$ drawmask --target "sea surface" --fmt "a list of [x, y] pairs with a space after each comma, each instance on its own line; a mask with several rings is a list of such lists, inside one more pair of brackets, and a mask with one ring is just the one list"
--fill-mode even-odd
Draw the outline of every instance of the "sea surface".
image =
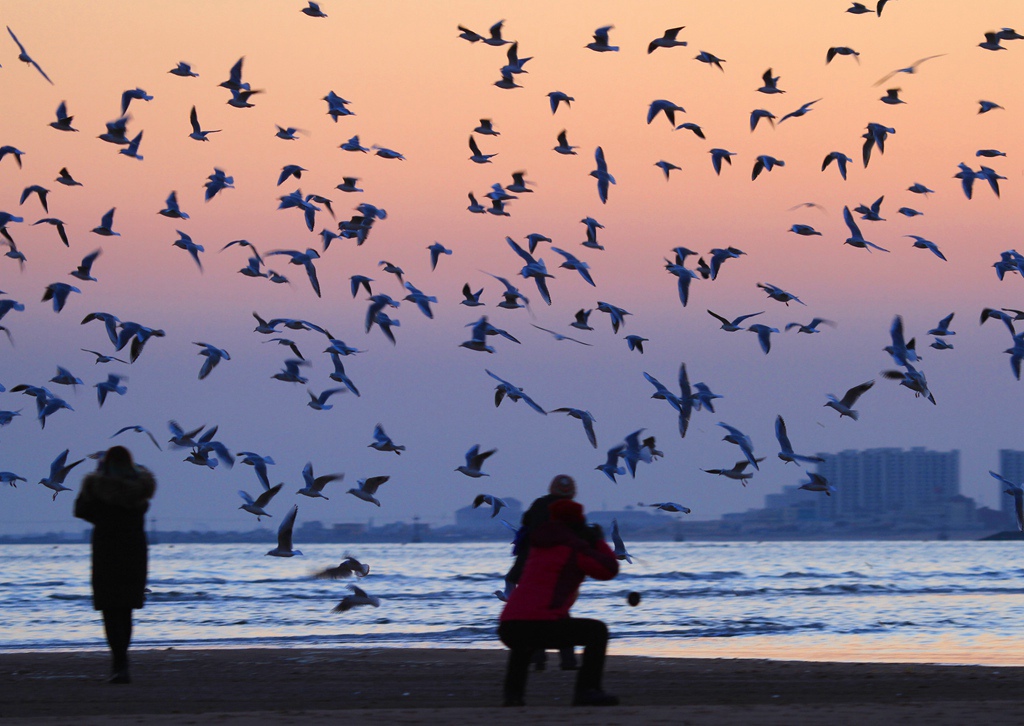
[[[608, 582], [585, 581], [573, 615], [605, 619], [613, 635], [611, 653], [677, 657], [754, 657], [778, 659], [1024, 665], [1019, 633], [1024, 617], [1024, 562], [1017, 542], [632, 543], [633, 564], [623, 562], [620, 577]], [[137, 611], [133, 647], [165, 648], [284, 647], [433, 647], [500, 648], [494, 631], [502, 603], [494, 596], [511, 561], [508, 544], [425, 544], [303, 545], [304, 556], [287, 559], [265, 557], [266, 544], [158, 544], [150, 547], [150, 592], [145, 609]], [[0, 651], [96, 649], [105, 647], [100, 620], [90, 601], [88, 544], [0, 546], [0, 601], [6, 627], [0, 628]], [[370, 574], [357, 584], [382, 600], [379, 608], [361, 607], [339, 614], [331, 610], [348, 591], [348, 582], [313, 579], [313, 572], [339, 563], [348, 553], [371, 565]], [[631, 608], [625, 599], [632, 590], [641, 594], [641, 604]]]

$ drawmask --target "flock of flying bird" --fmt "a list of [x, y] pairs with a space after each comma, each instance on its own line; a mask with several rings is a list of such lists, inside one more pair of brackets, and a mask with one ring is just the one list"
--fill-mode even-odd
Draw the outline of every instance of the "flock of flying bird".
[[[317, 298], [322, 295], [318, 264], [345, 240], [357, 246], [373, 243], [372, 231], [389, 217], [385, 209], [363, 201], [348, 218], [337, 222], [331, 197], [296, 190], [279, 197], [279, 210], [299, 209], [303, 228], [320, 238], [320, 249], [275, 249], [261, 254], [253, 243], [239, 238], [221, 246], [245, 252], [247, 264], [237, 272], [247, 277], [277, 284], [290, 282], [281, 271], [268, 268], [274, 258], [296, 267]], [[328, 412], [339, 394], [362, 395], [345, 368], [345, 358], [364, 353], [333, 334], [326, 326], [303, 319], [264, 317], [254, 311], [255, 333], [290, 351], [272, 380], [307, 386], [311, 363], [287, 330], [317, 339], [333, 370], [328, 377], [339, 385], [319, 391], [307, 388], [310, 409]], [[562, 259], [559, 268], [579, 275], [585, 285], [598, 287], [590, 264], [541, 233], [530, 233], [522, 244], [508, 235], [503, 241], [514, 256], [494, 259], [523, 264], [516, 274], [487, 274], [501, 285], [499, 309], [530, 310], [530, 298], [511, 281], [518, 275], [550, 307], [553, 277], [537, 250], [548, 247]], [[173, 420], [169, 422], [170, 447], [188, 451], [186, 462], [211, 469], [240, 463], [253, 467], [262, 488], [256, 496], [241, 490], [242, 509], [262, 519], [285, 484], [269, 481], [273, 457], [251, 451], [232, 452], [217, 436], [218, 426], [185, 429]], [[378, 267], [389, 283], [393, 277], [404, 294], [394, 297], [383, 291], [384, 283], [361, 274], [350, 275], [351, 298], [368, 295], [363, 327], [369, 335], [375, 326], [389, 343], [397, 345], [400, 322], [389, 313], [407, 301], [429, 320], [438, 301], [409, 281], [400, 265], [382, 258]], [[82, 325], [97, 323], [97, 349], [109, 342], [109, 352], [83, 348], [97, 364], [133, 365], [153, 339], [182, 337], [181, 330], [155, 328], [102, 310], [84, 315]], [[691, 284], [717, 281], [726, 263], [746, 255], [736, 247], [713, 248], [705, 254], [679, 245], [663, 260], [684, 309], [690, 302]], [[690, 383], [685, 361], [672, 389], [644, 370], [654, 398], [671, 407], [680, 437], [686, 437], [693, 412], [715, 412], [714, 401], [722, 397], [705, 382]], [[886, 350], [896, 367], [881, 374], [935, 405], [921, 366], [915, 339], [906, 340], [901, 317], [894, 317]], [[654, 438], [640, 429], [625, 435], [596, 467], [612, 481], [662, 457]], [[459, 25], [457, 39], [506, 50], [495, 86], [511, 92], [528, 71], [518, 43], [504, 38], [504, 21], [498, 21], [484, 35]], [[539, 414], [562, 413], [579, 421], [590, 447], [598, 448], [594, 416], [582, 407], [543, 408], [524, 388], [491, 371], [492, 366], [481, 370], [494, 381], [494, 405], [520, 402]], [[154, 99], [140, 87], [122, 93], [119, 114], [98, 137], [127, 157], [144, 163], [143, 131], [129, 132], [131, 106]], [[39, 427], [72, 404], [45, 385], [85, 385], [68, 368], [58, 365], [56, 375], [45, 381], [19, 382], [5, 390], [33, 397]], [[61, 281], [46, 286], [42, 299], [59, 315], [74, 295], [88, 296], [85, 283], [100, 284], [101, 248], [85, 254], [70, 273], [83, 288]], [[498, 182], [485, 194], [486, 206], [470, 191], [468, 212], [509, 218], [513, 202], [534, 190], [524, 171], [515, 171], [510, 183]], [[574, 336], [532, 324], [557, 340], [591, 347], [582, 337], [595, 329], [589, 322], [593, 309], [608, 315], [612, 333], [617, 335], [631, 312], [601, 299], [591, 308], [578, 309], [570, 323]], [[735, 464], [702, 470], [745, 484], [761, 466], [750, 436], [722, 420], [723, 440], [738, 447], [742, 457]], [[498, 358], [499, 346], [522, 344], [515, 335], [493, 324], [485, 314], [467, 324], [471, 334], [459, 347]], [[849, 246], [868, 251], [889, 251], [866, 238], [857, 222], [881, 222], [884, 194], [872, 203], [842, 209]], [[764, 314], [764, 310], [732, 317], [707, 310], [724, 332], [753, 332], [766, 356], [780, 328], [748, 320]], [[1024, 357], [1024, 331], [1017, 333], [1013, 324], [1024, 319], [1022, 310], [985, 308], [980, 321], [1001, 320], [1011, 335], [1010, 362], [1017, 380]], [[236, 61], [221, 84], [232, 108], [252, 108], [262, 91], [243, 79], [243, 59]], [[9, 258], [22, 268], [31, 263], [16, 240], [25, 217], [0, 210], [0, 229]], [[651, 125], [661, 114], [672, 126], [705, 140], [705, 129], [694, 122], [675, 124], [684, 107], [660, 98], [649, 105], [646, 121]], [[956, 175], [967, 198], [972, 198], [975, 181], [982, 180], [998, 196], [1003, 175], [983, 164], [977, 171], [962, 162]], [[483, 153], [481, 144], [500, 135], [493, 119], [483, 118], [469, 136], [470, 163], [490, 164], [497, 153]], [[841, 396], [829, 394], [825, 403], [842, 417], [858, 420], [857, 401], [874, 386], [873, 379], [851, 387]], [[873, 121], [866, 126], [859, 160], [866, 169], [875, 151], [880, 156], [895, 128]], [[69, 448], [57, 455], [41, 483], [56, 495], [67, 490], [66, 476], [86, 458], [69, 461]], [[822, 462], [821, 456], [796, 453], [782, 415], [774, 419], [779, 460], [800, 465]], [[593, 150], [597, 201], [605, 205], [616, 181], [602, 145]], [[192, 342], [202, 360], [197, 376], [202, 381], [232, 357], [226, 349], [202, 340]], [[0, 173], [8, 190], [17, 186], [25, 152], [10, 144], [0, 146]], [[484, 463], [498, 451], [473, 444], [455, 471], [475, 480], [487, 476]], [[340, 473], [316, 476], [310, 461], [303, 470], [301, 496], [326, 499], [326, 485], [344, 478]], [[773, 127], [813, 112], [817, 98], [780, 117], [762, 108], [750, 113], [751, 133], [763, 122]], [[293, 505], [283, 517], [273, 557], [300, 555], [291, 538], [299, 506]], [[390, 161], [406, 160], [403, 153], [381, 145], [364, 146], [356, 134], [339, 145], [343, 153], [371, 154]], [[391, 477], [379, 474], [361, 479], [345, 493], [379, 507], [378, 491]], [[60, 196], [38, 183], [21, 189], [18, 206], [38, 204], [46, 215]], [[680, 53], [687, 45], [680, 25], [651, 40], [646, 53]], [[16, 314], [25, 310], [24, 302], [3, 297], [0, 301], [0, 329], [13, 340], [19, 333]], [[127, 395], [126, 375], [112, 372], [93, 385], [101, 408], [111, 395]], [[194, 141], [211, 143], [222, 130], [203, 128], [194, 104], [181, 133]], [[234, 187], [234, 177], [216, 167], [204, 183], [206, 203]], [[617, 53], [612, 24], [598, 28], [585, 48], [598, 53]], [[1024, 255], [1008, 249], [994, 265], [999, 279], [1013, 273], [1024, 275]], [[206, 249], [180, 229], [172, 245], [186, 252], [202, 272]], [[798, 296], [767, 282], [757, 284], [772, 305], [806, 305]], [[985, 33], [982, 51], [996, 51], [1023, 37], [1010, 28]], [[928, 331], [935, 351], [949, 350], [953, 312]], [[354, 115], [347, 100], [330, 90], [323, 98], [331, 122]], [[603, 225], [589, 215], [581, 220], [587, 238], [580, 245], [592, 254], [605, 249], [598, 239]], [[378, 423], [368, 446], [380, 452], [401, 454], [407, 447], [395, 443]], [[322, 572], [321, 577], [365, 576], [370, 568], [348, 557], [339, 567]], [[812, 335], [836, 323], [816, 316], [810, 322], [788, 321], [783, 330]], [[50, 126], [58, 132], [79, 132], [67, 103], [62, 101]], [[823, 159], [821, 172], [833, 166], [844, 181], [854, 159], [834, 150]], [[172, 190], [159, 214], [184, 225], [189, 218]], [[785, 160], [759, 154], [752, 165], [751, 180], [785, 165]], [[48, 215], [31, 224], [53, 226], [63, 246], [71, 249], [70, 224]], [[718, 147], [709, 150], [715, 174], [727, 173], [735, 153]], [[755, 91], [769, 97], [786, 92], [769, 67]], [[575, 99], [564, 91], [547, 92], [550, 113], [565, 113]], [[113, 207], [90, 232], [104, 238], [118, 237]], [[356, 587], [336, 610], [380, 602]], [[812, 472], [800, 488], [832, 495], [836, 487]], [[50, 83], [54, 83], [8, 27], [21, 59]], [[427, 247], [431, 271], [454, 251], [437, 241]], [[490, 506], [494, 518], [506, 504], [501, 497], [484, 492], [473, 500], [474, 506]], [[300, 179], [306, 168], [292, 163], [279, 170], [277, 186]], [[464, 284], [460, 304], [469, 308], [483, 307], [482, 292]], [[826, 64], [846, 56], [859, 63], [859, 52], [843, 45], [825, 51]], [[187, 62], [177, 62], [168, 72], [188, 83], [200, 75]], [[702, 49], [694, 59], [725, 73], [726, 60]], [[909, 235], [915, 247], [947, 260], [937, 245], [920, 235]], [[881, 16], [887, 0], [880, 0], [873, 9], [854, 2], [845, 12]], [[335, 188], [344, 195], [363, 193], [357, 177], [345, 177]], [[565, 156], [578, 154], [563, 129], [552, 151]], [[161, 450], [157, 435], [135, 423], [112, 434], [141, 433]], [[633, 333], [624, 337], [629, 350], [642, 354], [648, 338]], [[879, 86], [899, 74], [915, 74], [934, 54], [877, 81]], [[276, 138], [293, 142], [301, 132], [296, 127], [276, 126]], [[81, 185], [65, 167], [55, 180], [69, 190]], [[789, 231], [801, 237], [822, 236], [812, 225], [796, 224]], [[685, 505], [668, 501], [648, 505], [664, 511], [690, 513]], [[906, 103], [892, 87], [879, 101], [889, 107]], [[27, 479], [12, 471], [1, 471], [0, 481], [13, 486]], [[618, 557], [629, 558], [616, 524], [612, 532]], [[656, 165], [668, 180], [681, 168], [662, 159]], [[21, 411], [0, 409], [0, 427], [10, 425]], [[312, 19], [328, 16], [312, 1], [301, 11]], [[1021, 511], [1021, 486], [1006, 481], [1007, 489]], [[1007, 155], [994, 148], [976, 152], [986, 161]], [[998, 103], [982, 100], [979, 115], [1003, 108]], [[922, 196], [933, 191], [917, 182], [908, 191]], [[922, 212], [903, 206], [896, 212], [911, 219]]]

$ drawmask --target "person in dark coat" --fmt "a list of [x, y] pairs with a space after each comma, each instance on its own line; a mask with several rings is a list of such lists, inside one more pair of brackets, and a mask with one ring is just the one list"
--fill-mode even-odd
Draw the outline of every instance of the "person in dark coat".
[[148, 545], [144, 527], [145, 515], [156, 486], [155, 477], [145, 468], [135, 464], [129, 451], [121, 446], [114, 446], [104, 454], [95, 471], [84, 478], [74, 509], [75, 516], [93, 524], [92, 543], [92, 584], [94, 609], [101, 611], [107, 640], [112, 656], [112, 670], [111, 683], [130, 683], [127, 654], [132, 632], [132, 609], [143, 607], [148, 563]]
[[[563, 473], [554, 477], [549, 486], [549, 493], [536, 499], [524, 514], [521, 520], [521, 525], [515, 537], [515, 561], [506, 576], [506, 591], [510, 591], [518, 584], [530, 550], [530, 532], [549, 520], [549, 506], [560, 499], [573, 499], [576, 494], [576, 486], [573, 478]], [[577, 666], [574, 649], [571, 645], [560, 648], [560, 666], [562, 670], [575, 670]], [[539, 649], [533, 654], [532, 662], [538, 670], [544, 670], [547, 659], [545, 649]]]
[[618, 563], [613, 552], [604, 541], [599, 527], [586, 525], [581, 504], [563, 497], [550, 506], [550, 519], [531, 532], [529, 554], [518, 585], [510, 594], [500, 617], [498, 632], [500, 639], [510, 650], [504, 685], [504, 706], [522, 706], [531, 656], [537, 649], [584, 645], [583, 660], [577, 675], [573, 705], [598, 706], [617, 705], [618, 699], [602, 690], [602, 677], [608, 637], [607, 627], [600, 620], [569, 617], [569, 611], [577, 598], [580, 585], [587, 576], [601, 580], [610, 580], [618, 574]]

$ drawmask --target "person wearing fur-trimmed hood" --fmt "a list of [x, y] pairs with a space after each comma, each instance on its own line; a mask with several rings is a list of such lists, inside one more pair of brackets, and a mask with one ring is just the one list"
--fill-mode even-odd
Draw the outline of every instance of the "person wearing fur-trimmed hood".
[[92, 543], [92, 584], [94, 609], [101, 611], [107, 640], [112, 654], [112, 670], [111, 683], [130, 683], [127, 654], [132, 632], [132, 610], [144, 606], [148, 561], [148, 545], [145, 532], [145, 515], [156, 487], [155, 478], [147, 468], [135, 464], [129, 451], [121, 446], [114, 446], [104, 453], [95, 471], [84, 477], [74, 508], [74, 515], [93, 524]]

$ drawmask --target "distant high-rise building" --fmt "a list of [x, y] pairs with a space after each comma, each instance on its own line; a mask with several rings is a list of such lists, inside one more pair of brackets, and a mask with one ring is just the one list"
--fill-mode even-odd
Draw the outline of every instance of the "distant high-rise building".
[[816, 468], [837, 490], [832, 496], [816, 496], [818, 519], [875, 521], [889, 519], [903, 523], [924, 522], [940, 523], [949, 513], [950, 503], [959, 496], [959, 451], [939, 452], [916, 447], [909, 450], [882, 448], [858, 451], [847, 450], [834, 454], [821, 454], [826, 460]]
[[[1024, 451], [1001, 449], [999, 453], [999, 474], [1009, 481], [1018, 484], [1024, 483]], [[1017, 529], [1014, 498], [1004, 493], [1005, 487], [1001, 482], [994, 481], [998, 488], [998, 494], [1000, 505], [1000, 511], [1004, 513], [1007, 529]]]

